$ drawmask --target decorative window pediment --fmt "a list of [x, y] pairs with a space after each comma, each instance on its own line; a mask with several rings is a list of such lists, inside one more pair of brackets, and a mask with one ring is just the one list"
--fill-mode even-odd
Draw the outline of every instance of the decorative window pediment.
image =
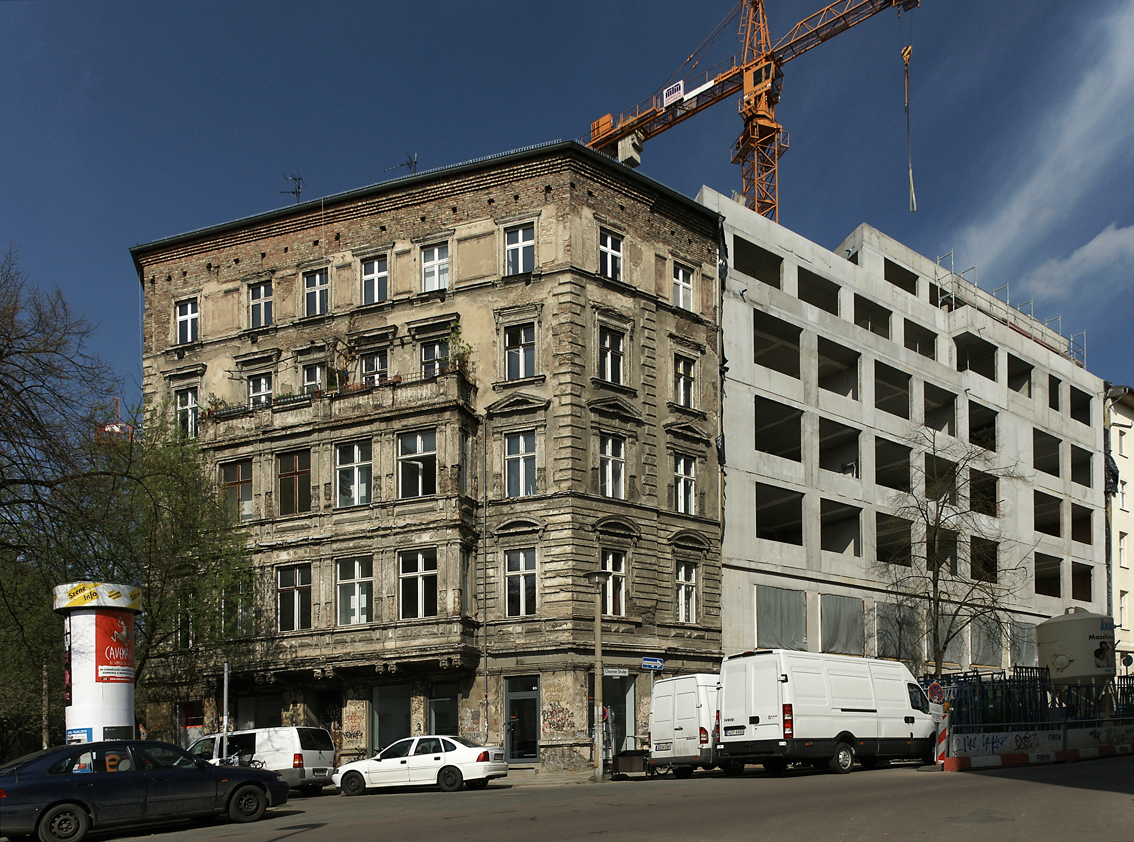
[[588, 407], [591, 412], [636, 423], [641, 423], [643, 419], [642, 413], [633, 404], [619, 396], [612, 396], [594, 399], [588, 402]]
[[525, 413], [546, 411], [550, 403], [549, 399], [521, 392], [516, 392], [489, 405], [486, 410], [488, 416], [498, 416]]
[[542, 534], [547, 525], [542, 519], [531, 517], [520, 517], [505, 522], [495, 530], [495, 534], [498, 539], [513, 536]]
[[675, 421], [664, 425], [665, 432], [670, 436], [703, 445], [708, 444], [711, 440], [711, 435], [696, 425], [687, 421]]
[[452, 312], [437, 316], [408, 322], [406, 326], [409, 335], [415, 339], [425, 336], [430, 336], [443, 333], [449, 333], [460, 320], [460, 313]]
[[619, 516], [610, 516], [598, 519], [593, 526], [594, 531], [608, 538], [619, 538], [627, 541], [634, 542], [640, 537], [641, 533], [639, 529], [633, 522]]
[[347, 333], [347, 339], [354, 348], [366, 348], [391, 344], [398, 332], [398, 325], [390, 325], [382, 327]]

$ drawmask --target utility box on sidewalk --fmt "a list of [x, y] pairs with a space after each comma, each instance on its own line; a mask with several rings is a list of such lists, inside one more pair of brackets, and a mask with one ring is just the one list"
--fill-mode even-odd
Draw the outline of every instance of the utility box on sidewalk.
[[647, 750], [626, 750], [615, 755], [612, 759], [612, 774], [622, 774], [646, 771]]

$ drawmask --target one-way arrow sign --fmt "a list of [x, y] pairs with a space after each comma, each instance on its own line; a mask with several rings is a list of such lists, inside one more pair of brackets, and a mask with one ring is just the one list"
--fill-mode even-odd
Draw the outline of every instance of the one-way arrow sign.
[[642, 658], [642, 668], [646, 670], [663, 670], [664, 664], [663, 660], [659, 658], [647, 658]]

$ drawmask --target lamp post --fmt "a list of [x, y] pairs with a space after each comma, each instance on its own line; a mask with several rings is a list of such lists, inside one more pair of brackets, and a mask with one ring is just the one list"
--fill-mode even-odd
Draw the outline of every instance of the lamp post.
[[611, 570], [596, 570], [585, 573], [586, 577], [594, 583], [595, 613], [594, 629], [595, 641], [594, 713], [595, 734], [594, 741], [594, 780], [600, 783], [603, 779], [603, 724], [602, 720], [603, 704], [603, 696], [602, 633], [601, 629], [603, 588], [611, 576]]

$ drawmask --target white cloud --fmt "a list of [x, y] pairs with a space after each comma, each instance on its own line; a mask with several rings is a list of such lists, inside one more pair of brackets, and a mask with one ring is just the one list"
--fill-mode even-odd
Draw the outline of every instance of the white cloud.
[[[957, 252], [980, 264], [982, 276], [1015, 276], [1028, 258], [1042, 253], [1054, 230], [1072, 218], [1077, 207], [1101, 186], [1118, 161], [1125, 161], [1134, 142], [1134, 122], [1129, 116], [1134, 109], [1134, 1], [1126, 0], [1110, 16], [1097, 22], [1084, 37], [1097, 59], [1066, 98], [1044, 100], [1040, 105], [1046, 116], [1040, 121], [1032, 149], [1021, 150], [1020, 178], [1006, 185], [1004, 195], [984, 214], [959, 233]], [[1120, 232], [1108, 229], [1075, 253], [1085, 258], [1101, 252]], [[1075, 292], [1057, 274], [1045, 274], [1042, 284], [1050, 295]], [[1033, 275], [1039, 285], [1041, 274], [1060, 261], [1051, 261]], [[1062, 262], [1071, 265], [1074, 255]]]
[[1083, 297], [1089, 289], [1089, 298], [1098, 304], [1103, 304], [1117, 291], [1134, 283], [1134, 226], [1119, 228], [1112, 223], [1089, 242], [1077, 249], [1068, 257], [1049, 260], [1030, 273], [1022, 282], [1026, 295], [1039, 299], [1057, 299], [1070, 296]]

